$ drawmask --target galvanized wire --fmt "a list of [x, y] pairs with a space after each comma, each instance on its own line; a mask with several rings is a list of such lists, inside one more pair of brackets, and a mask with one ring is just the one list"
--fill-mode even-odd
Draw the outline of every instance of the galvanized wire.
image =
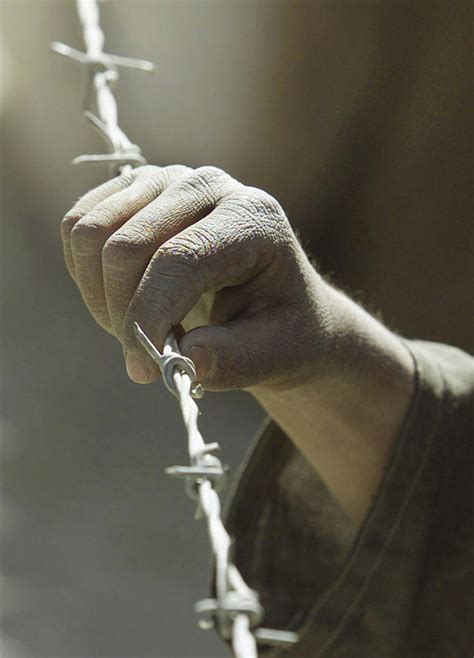
[[77, 61], [85, 68], [88, 78], [84, 103], [84, 115], [93, 125], [109, 145], [109, 153], [104, 154], [82, 155], [73, 160], [73, 164], [90, 163], [109, 163], [113, 173], [122, 172], [125, 165], [136, 166], [147, 164], [139, 147], [130, 140], [119, 126], [118, 119], [117, 104], [112, 90], [119, 78], [119, 67], [126, 67], [150, 72], [155, 68], [151, 62], [107, 54], [103, 51], [105, 38], [99, 22], [99, 10], [96, 0], [76, 0], [77, 8], [82, 27], [86, 52], [82, 52], [61, 43], [55, 42], [50, 45], [53, 51]]
[[[178, 399], [187, 434], [190, 465], [169, 467], [166, 472], [172, 476], [185, 479], [187, 494], [198, 503], [196, 516], [206, 520], [214, 564], [216, 598], [199, 601], [195, 607], [196, 612], [206, 617], [200, 622], [203, 629], [215, 625], [221, 637], [231, 643], [236, 658], [257, 658], [257, 640], [252, 630], [257, 628], [265, 613], [256, 592], [248, 587], [231, 558], [232, 541], [222, 522], [220, 499], [218, 493], [226, 474], [226, 469], [219, 458], [213, 453], [220, 449], [217, 443], [205, 443], [198, 426], [199, 410], [194, 398], [201, 397], [202, 391], [194, 385], [196, 375], [192, 364], [184, 364], [173, 332], [167, 335], [162, 355], [136, 323], [135, 335], [147, 352], [159, 366], [166, 386]], [[294, 634], [289, 634], [285, 637], [275, 636], [270, 629], [259, 629], [266, 637], [268, 642], [284, 644], [294, 641]]]
[[[187, 494], [197, 503], [196, 517], [206, 520], [215, 569], [215, 598], [202, 600], [195, 605], [196, 612], [201, 615], [201, 628], [215, 627], [223, 639], [229, 642], [236, 658], [257, 658], [257, 642], [283, 646], [295, 643], [298, 637], [293, 633], [258, 627], [265, 614], [257, 593], [247, 585], [231, 558], [232, 540], [225, 528], [222, 519], [219, 492], [228, 470], [214, 453], [219, 449], [218, 443], [205, 443], [198, 426], [199, 410], [195, 400], [203, 395], [202, 387], [195, 384], [196, 374], [193, 362], [181, 355], [173, 332], [168, 333], [162, 355], [139, 326], [135, 323], [135, 335], [141, 344], [160, 367], [165, 385], [178, 400], [187, 434], [189, 466], [176, 466], [166, 469], [168, 474], [185, 480]], [[82, 26], [86, 53], [80, 52], [62, 43], [53, 43], [51, 47], [55, 52], [74, 59], [87, 69], [88, 81], [84, 114], [104, 138], [109, 146], [110, 153], [78, 156], [72, 163], [109, 163], [114, 173], [123, 173], [133, 167], [146, 163], [138, 146], [132, 143], [119, 126], [117, 107], [112, 88], [118, 79], [118, 67], [123, 66], [149, 71], [154, 67], [150, 62], [111, 55], [104, 53], [104, 34], [100, 26], [97, 0], [77, 0], [77, 9]]]

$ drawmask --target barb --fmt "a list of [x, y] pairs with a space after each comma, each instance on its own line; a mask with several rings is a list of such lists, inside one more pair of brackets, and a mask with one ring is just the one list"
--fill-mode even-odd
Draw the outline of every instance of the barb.
[[196, 372], [192, 363], [180, 354], [175, 337], [168, 333], [162, 355], [136, 322], [134, 328], [136, 338], [160, 367], [165, 385], [178, 399], [188, 439], [189, 466], [175, 466], [165, 469], [169, 475], [186, 480], [186, 490], [190, 498], [198, 503], [196, 518], [205, 518], [214, 561], [216, 598], [202, 600], [195, 605], [195, 611], [202, 616], [200, 626], [205, 629], [215, 626], [222, 638], [231, 642], [236, 658], [257, 658], [257, 642], [283, 646], [291, 645], [298, 640], [294, 633], [258, 627], [264, 616], [264, 610], [255, 591], [248, 587], [231, 558], [232, 540], [225, 528], [221, 516], [221, 505], [218, 493], [226, 477], [227, 469], [216, 455], [211, 454], [220, 449], [219, 443], [205, 443], [198, 427], [199, 410], [194, 398], [202, 397], [203, 392], [195, 384]]
[[[235, 658], [257, 658], [257, 642], [273, 645], [285, 646], [296, 643], [297, 634], [258, 627], [265, 614], [257, 593], [248, 587], [231, 558], [232, 540], [222, 522], [219, 492], [226, 478], [228, 469], [214, 453], [221, 448], [218, 443], [205, 443], [198, 427], [199, 410], [195, 400], [204, 394], [203, 388], [195, 383], [196, 373], [193, 362], [181, 355], [173, 332], [168, 333], [162, 354], [154, 345], [136, 322], [134, 328], [137, 339], [160, 368], [166, 388], [178, 399], [187, 435], [190, 464], [186, 466], [174, 466], [165, 470], [169, 475], [184, 479], [186, 492], [197, 503], [196, 518], [205, 518], [215, 565], [215, 584], [216, 598], [202, 600], [195, 605], [195, 611], [201, 616], [200, 625], [203, 629], [215, 627], [221, 636], [231, 644]], [[118, 79], [118, 66], [124, 66], [149, 71], [154, 68], [150, 62], [104, 54], [104, 34], [100, 27], [97, 0], [77, 0], [78, 12], [83, 28], [86, 53], [80, 52], [62, 43], [52, 43], [52, 51], [73, 59], [88, 69], [89, 79], [84, 115], [106, 140], [111, 153], [79, 156], [72, 163], [110, 163], [113, 173], [122, 172], [146, 162], [138, 146], [131, 142], [118, 125], [117, 105], [111, 89]], [[97, 110], [96, 114], [90, 109], [93, 99]]]
[[84, 116], [90, 121], [106, 142], [110, 152], [105, 154], [82, 155], [75, 158], [72, 164], [93, 163], [107, 163], [111, 165], [112, 173], [118, 173], [126, 166], [139, 166], [147, 163], [139, 147], [130, 140], [118, 125], [117, 105], [112, 90], [119, 78], [119, 67], [126, 67], [144, 71], [154, 71], [154, 66], [151, 62], [107, 54], [103, 50], [105, 38], [99, 23], [99, 12], [96, 0], [76, 0], [77, 8], [83, 29], [86, 52], [81, 52], [65, 44], [55, 42], [50, 45], [54, 52], [74, 60], [86, 68], [88, 77], [87, 89], [84, 105]]

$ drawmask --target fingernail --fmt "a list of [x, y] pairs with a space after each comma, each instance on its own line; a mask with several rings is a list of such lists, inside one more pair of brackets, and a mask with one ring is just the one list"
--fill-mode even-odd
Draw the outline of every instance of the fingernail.
[[212, 352], [205, 348], [196, 346], [193, 346], [188, 353], [188, 357], [194, 362], [196, 369], [197, 375], [197, 379], [200, 380], [208, 374], [212, 368], [214, 361], [214, 356]]
[[126, 356], [126, 367], [128, 375], [135, 383], [147, 383], [150, 378], [150, 371], [143, 358], [137, 354], [131, 353]]

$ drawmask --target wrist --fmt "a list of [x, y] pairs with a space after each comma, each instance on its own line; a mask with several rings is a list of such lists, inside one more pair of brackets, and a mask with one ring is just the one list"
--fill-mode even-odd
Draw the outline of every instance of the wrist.
[[255, 387], [251, 392], [318, 472], [349, 514], [358, 522], [363, 519], [381, 479], [412, 398], [414, 369], [411, 356], [403, 342], [374, 318], [339, 291], [325, 283], [326, 325], [323, 354], [319, 345], [308, 345], [308, 366], [303, 377], [284, 385]]

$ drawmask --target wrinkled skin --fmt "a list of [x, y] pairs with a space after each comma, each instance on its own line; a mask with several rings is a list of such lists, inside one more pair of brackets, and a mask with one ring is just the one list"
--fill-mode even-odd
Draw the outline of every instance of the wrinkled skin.
[[315, 345], [320, 352], [328, 338], [328, 307], [324, 303], [326, 285], [315, 271], [299, 244], [284, 212], [276, 200], [261, 190], [245, 186], [217, 168], [205, 167], [193, 170], [182, 165], [163, 167], [145, 166], [110, 181], [85, 195], [67, 214], [62, 223], [62, 235], [67, 266], [90, 312], [98, 323], [122, 342], [129, 374], [136, 382], [147, 383], [160, 375], [156, 364], [146, 355], [134, 336], [133, 324], [136, 320], [160, 349], [171, 326], [179, 325], [204, 294], [214, 294], [208, 318], [201, 317], [201, 326], [188, 331], [180, 340], [181, 351], [195, 361], [199, 379], [208, 389], [215, 390], [261, 386], [289, 386], [307, 376], [309, 362], [314, 363]]
[[[279, 203], [265, 192], [239, 183], [217, 168], [207, 167], [193, 170], [179, 165], [162, 168], [146, 166], [106, 183], [83, 197], [65, 217], [62, 226], [66, 262], [86, 304], [97, 322], [122, 342], [129, 374], [134, 381], [146, 383], [160, 375], [156, 364], [146, 355], [134, 336], [133, 325], [136, 320], [160, 349], [171, 327], [179, 327], [181, 351], [195, 361], [199, 381], [209, 390], [244, 388], [251, 392], [312, 464], [352, 518], [361, 524], [380, 481], [412, 396], [413, 365], [408, 352], [397, 337], [318, 275], [301, 247]], [[211, 295], [211, 305], [198, 323], [187, 315]]]

